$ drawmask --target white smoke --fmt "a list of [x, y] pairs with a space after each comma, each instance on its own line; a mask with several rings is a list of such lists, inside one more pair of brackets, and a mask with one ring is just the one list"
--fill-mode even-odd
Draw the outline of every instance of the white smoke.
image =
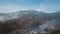
[[[53, 20], [49, 21], [51, 20], [48, 21], [47, 19], [46, 23], [45, 23], [41, 25], [39, 25], [39, 28], [37, 28], [29, 32], [29, 33], [33, 34], [32, 33], [38, 34], [36, 33], [45, 33], [54, 31], [55, 29], [55, 20]], [[43, 30], [45, 29], [49, 30], [47, 31]], [[52, 30], [53, 31], [51, 31], [51, 30]]]
[[6, 19], [2, 16], [0, 16], [0, 21], [4, 21]]

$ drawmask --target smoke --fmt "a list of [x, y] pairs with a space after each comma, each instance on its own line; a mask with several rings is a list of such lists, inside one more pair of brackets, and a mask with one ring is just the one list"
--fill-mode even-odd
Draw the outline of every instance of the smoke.
[[0, 21], [4, 21], [6, 19], [2, 16], [0, 16]]
[[49, 30], [48, 31], [56, 29], [55, 28], [55, 21], [53, 19], [52, 21], [48, 21], [44, 24], [40, 26], [42, 32], [43, 31], [45, 30], [43, 29], [48, 29], [45, 31]]
[[33, 34], [34, 33], [35, 34], [40, 33], [44, 33], [51, 32], [55, 30], [55, 24], [56, 26], [55, 21], [56, 20], [53, 20], [49, 21], [51, 20], [46, 20], [46, 23], [45, 23], [41, 25], [39, 25], [39, 28], [36, 28], [28, 33]]

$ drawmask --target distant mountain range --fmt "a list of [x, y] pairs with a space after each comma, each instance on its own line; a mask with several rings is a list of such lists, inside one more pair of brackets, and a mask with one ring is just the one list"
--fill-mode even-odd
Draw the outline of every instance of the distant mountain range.
[[51, 17], [56, 18], [60, 18], [60, 11], [53, 13], [48, 13], [40, 12], [33, 10], [24, 10], [26, 11], [21, 11], [10, 13], [0, 13], [0, 21], [8, 20], [12, 19], [19, 18], [24, 15], [30, 15], [43, 17]]

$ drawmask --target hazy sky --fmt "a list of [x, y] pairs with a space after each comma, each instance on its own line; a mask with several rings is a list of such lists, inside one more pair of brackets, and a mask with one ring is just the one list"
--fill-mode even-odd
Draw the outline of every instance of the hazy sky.
[[46, 12], [55, 12], [60, 10], [60, 0], [0, 0], [0, 13], [6, 13], [15, 12], [21, 10], [30, 10], [28, 9], [32, 10], [36, 10]]

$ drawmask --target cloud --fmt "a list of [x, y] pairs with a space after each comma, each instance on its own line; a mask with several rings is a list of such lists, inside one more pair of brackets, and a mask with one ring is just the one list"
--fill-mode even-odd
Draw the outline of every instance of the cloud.
[[3, 13], [8, 13], [17, 11], [21, 9], [20, 7], [13, 5], [3, 5], [5, 6], [0, 6], [0, 12]]
[[9, 4], [10, 5], [6, 4], [8, 5], [0, 5], [0, 13], [9, 13], [18, 11], [23, 10], [35, 10], [40, 11], [42, 9], [35, 7], [37, 6], [32, 7], [28, 7], [15, 5]]
[[41, 3], [40, 4], [35, 10], [40, 11], [41, 11], [45, 12], [47, 8], [46, 5], [45, 5]]
[[38, 10], [40, 9], [36, 9], [36, 6], [32, 7], [27, 7], [29, 6], [25, 7], [27, 6], [21, 6], [9, 4], [10, 5], [6, 4], [8, 5], [0, 5], [0, 13], [9, 13], [18, 11], [23, 10], [31, 10], [29, 9], [34, 10]]

